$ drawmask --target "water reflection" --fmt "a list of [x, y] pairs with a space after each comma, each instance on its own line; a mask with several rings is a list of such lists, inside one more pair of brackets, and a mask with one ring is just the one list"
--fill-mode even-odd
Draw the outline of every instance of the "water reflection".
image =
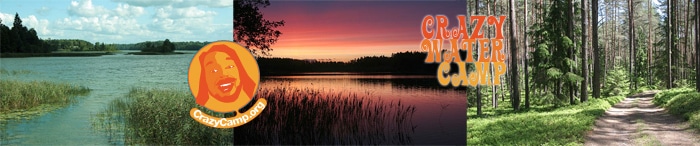
[[362, 95], [340, 92], [336, 93], [307, 88], [283, 87], [274, 88], [265, 88], [259, 91], [258, 97], [265, 97], [268, 101], [268, 107], [254, 121], [235, 129], [235, 136], [234, 143], [239, 144], [412, 144], [412, 135], [415, 129], [412, 120], [416, 106], [403, 104], [399, 102], [386, 102], [376, 99], [372, 99], [371, 95]]
[[[435, 79], [425, 76], [405, 76], [341, 75], [304, 75], [302, 76], [279, 76], [263, 78], [260, 91], [258, 95], [265, 98], [269, 101], [278, 100], [277, 105], [271, 104], [267, 110], [253, 122], [236, 129], [236, 137], [235, 142], [241, 144], [309, 144], [313, 143], [334, 144], [465, 144], [466, 119], [465, 115], [466, 103], [463, 91], [451, 89], [437, 88], [429, 83], [435, 83]], [[357, 108], [348, 102], [361, 102], [364, 108]], [[370, 119], [366, 114], [371, 114], [382, 115]], [[316, 141], [304, 141], [305, 138], [315, 139]], [[398, 129], [393, 132], [387, 132], [387, 129]], [[387, 116], [402, 114], [406, 116]], [[324, 132], [319, 132], [323, 129], [329, 129]], [[270, 138], [275, 140], [260, 140]], [[354, 119], [349, 121], [341, 120]], [[411, 112], [401, 112], [407, 110]], [[303, 121], [313, 121], [304, 123]], [[332, 128], [345, 130], [335, 130]]]

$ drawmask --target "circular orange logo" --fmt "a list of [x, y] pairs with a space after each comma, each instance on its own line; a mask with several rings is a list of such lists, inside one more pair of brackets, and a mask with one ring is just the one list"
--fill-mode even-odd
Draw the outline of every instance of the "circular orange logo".
[[211, 43], [205, 46], [197, 52], [191, 62], [188, 74], [188, 79], [190, 88], [196, 100], [196, 103], [206, 108], [216, 112], [226, 113], [238, 110], [249, 103], [256, 93], [259, 83], [260, 77], [258, 65], [255, 59], [247, 49], [237, 43], [226, 41], [220, 41]]

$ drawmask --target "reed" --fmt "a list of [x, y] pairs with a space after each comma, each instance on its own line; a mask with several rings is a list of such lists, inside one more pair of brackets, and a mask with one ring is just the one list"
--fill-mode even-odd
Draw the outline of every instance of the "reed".
[[128, 94], [123, 98], [112, 101], [104, 110], [96, 114], [92, 119], [92, 124], [93, 128], [106, 134], [113, 144], [145, 144], [149, 145], [154, 144], [177, 145], [210, 145], [231, 144], [233, 140], [233, 134], [232, 129], [221, 129], [211, 128], [201, 124], [191, 119], [188, 112], [191, 108], [196, 107], [208, 114], [221, 117], [225, 116], [224, 114], [214, 113], [196, 105], [192, 93], [178, 90], [159, 89], [132, 88]]
[[[93, 116], [93, 127], [107, 134], [111, 141], [116, 144], [183, 144], [187, 145], [196, 144], [215, 145], [226, 144], [376, 144], [410, 144], [412, 134], [414, 130], [411, 120], [416, 107], [397, 102], [385, 102], [378, 98], [348, 93], [341, 93], [309, 89], [287, 88], [263, 88], [258, 91], [258, 97], [263, 97], [268, 100], [268, 105], [257, 118], [242, 126], [232, 129], [218, 129], [205, 126], [190, 118], [188, 112], [191, 108], [196, 107], [208, 114], [219, 117], [231, 117], [235, 115], [216, 113], [197, 106], [190, 92], [172, 90], [133, 88], [125, 98], [114, 100], [105, 110]], [[244, 107], [244, 111], [250, 107]]]
[[7, 70], [3, 68], [0, 68], [0, 75], [13, 75], [28, 74], [32, 73], [31, 71], [27, 70]]
[[23, 111], [44, 105], [60, 105], [58, 106], [66, 105], [75, 101], [75, 97], [79, 95], [85, 95], [91, 91], [86, 87], [79, 86], [63, 83], [57, 83], [45, 81], [24, 81], [6, 80], [4, 79], [0, 81], [0, 98], [2, 102], [0, 102], [0, 113], [5, 113]]
[[369, 94], [361, 95], [350, 93], [287, 87], [278, 87], [274, 88], [262, 88], [256, 97], [262, 97], [268, 100], [268, 106], [257, 118], [245, 125], [235, 128], [235, 144], [357, 144], [412, 144], [411, 136], [415, 128], [412, 123], [415, 106], [403, 104], [400, 102], [385, 102], [381, 98], [373, 97]]

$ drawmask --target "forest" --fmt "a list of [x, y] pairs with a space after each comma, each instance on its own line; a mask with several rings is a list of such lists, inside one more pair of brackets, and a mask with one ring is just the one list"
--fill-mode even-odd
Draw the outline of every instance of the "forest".
[[403, 74], [426, 75], [432, 75], [436, 74], [437, 64], [425, 64], [423, 61], [428, 53], [422, 52], [397, 52], [399, 53], [394, 53], [390, 56], [366, 56], [354, 59], [347, 62], [335, 61], [304, 60], [287, 58], [265, 57], [261, 57], [257, 59], [258, 64], [262, 75], [281, 75], [302, 73], [315, 72], [350, 72], [374, 74]]
[[[129, 44], [116, 44], [116, 48], [120, 50], [141, 50], [144, 48], [148, 48], [148, 46], [157, 46], [164, 43], [164, 41], [166, 41], [170, 42], [170, 41], [167, 38], [166, 40], [160, 41], [146, 41], [137, 43]], [[172, 44], [174, 45], [175, 49], [173, 50], [198, 50], [202, 48], [204, 46], [210, 43], [210, 42], [189, 41], [185, 41], [187, 42], [171, 42]]]
[[[504, 31], [506, 38], [506, 53], [511, 55], [507, 62], [518, 69], [508, 73], [507, 78], [501, 80], [507, 86], [491, 87], [492, 92], [500, 88], [513, 89], [523, 89], [525, 96], [524, 106], [528, 109], [530, 93], [538, 96], [549, 95], [568, 100], [568, 105], [586, 101], [589, 97], [598, 98], [609, 95], [604, 90], [617, 86], [619, 82], [616, 78], [629, 82], [629, 86], [624, 86], [625, 91], [656, 89], [667, 89], [697, 85], [698, 49], [699, 42], [697, 37], [698, 24], [695, 18], [695, 4], [690, 1], [661, 1], [660, 6], [649, 0], [607, 0], [603, 1], [593, 0], [591, 5], [587, 0], [577, 1], [571, 0], [565, 1], [557, 0], [519, 1], [484, 0], [467, 2], [467, 14], [476, 15], [508, 15], [511, 21], [504, 25], [511, 27]], [[522, 103], [518, 103], [520, 90], [510, 90], [512, 108], [517, 111]], [[490, 28], [485, 30], [488, 35], [494, 35], [494, 30]], [[475, 89], [481, 91], [473, 93], [484, 93], [485, 89]], [[477, 102], [475, 106], [480, 107], [481, 103]], [[510, 6], [508, 2], [517, 3]], [[615, 76], [625, 76], [620, 78]]]
[[[529, 1], [477, 0], [467, 2], [467, 15], [506, 15], [509, 19], [503, 31], [506, 39], [505, 52], [511, 56], [506, 60], [509, 69], [500, 86], [493, 85], [468, 88], [468, 117], [467, 140], [469, 144], [486, 144], [493, 145], [528, 144], [539, 145], [547, 143], [558, 145], [583, 142], [583, 136], [590, 129], [597, 117], [602, 116], [607, 109], [629, 96], [648, 91], [655, 93], [661, 90], [657, 97], [679, 89], [693, 89], [697, 93], [700, 89], [700, 73], [696, 71], [700, 66], [700, 38], [698, 34], [700, 27], [696, 14], [700, 14], [699, 1], [665, 0], [538, 0]], [[700, 110], [697, 102], [687, 102], [682, 106], [691, 111], [680, 115], [686, 120], [694, 114], [698, 119], [690, 118], [691, 124], [697, 124], [696, 128], [700, 130], [700, 112], [691, 113]], [[503, 138], [526, 133], [534, 134], [530, 138], [520, 139]], [[515, 126], [518, 132], [508, 131], [504, 126]], [[488, 35], [493, 36], [494, 32], [492, 28], [484, 29]], [[693, 99], [690, 96], [677, 96], [673, 98]], [[590, 113], [572, 112], [573, 111], [590, 111]], [[561, 117], [556, 115], [571, 115]]]

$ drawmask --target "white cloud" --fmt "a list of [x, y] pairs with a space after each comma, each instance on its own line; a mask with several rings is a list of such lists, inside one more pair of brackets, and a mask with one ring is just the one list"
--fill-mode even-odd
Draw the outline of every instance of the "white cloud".
[[12, 24], [14, 20], [14, 15], [10, 14], [2, 13], [0, 13], [0, 20], [2, 20], [2, 23], [9, 27], [12, 27]]
[[101, 6], [93, 6], [91, 0], [82, 0], [81, 2], [73, 1], [72, 0], [70, 6], [68, 9], [69, 14], [75, 16], [80, 16], [84, 17], [97, 16], [108, 14], [109, 14], [109, 10], [108, 10]]
[[42, 6], [42, 7], [36, 10], [36, 13], [41, 15], [45, 15], [49, 13], [51, 10], [51, 9], [45, 6]]
[[114, 11], [115, 15], [120, 16], [139, 16], [143, 14], [144, 12], [144, 8], [142, 7], [135, 6], [131, 6], [127, 4], [119, 4], [117, 8]]
[[71, 30], [86, 31], [97, 33], [115, 35], [147, 35], [151, 32], [147, 30], [136, 21], [136, 19], [130, 18], [125, 18], [117, 16], [108, 16], [104, 15], [100, 17], [83, 17], [72, 19], [74, 18], [65, 18], [56, 22], [56, 26], [61, 29]]
[[232, 7], [233, 5], [233, 1], [231, 0], [114, 0], [112, 1], [126, 3], [132, 5], [145, 7], [156, 6], [171, 6], [179, 8], [188, 7], [198, 6], [219, 7]]
[[153, 20], [149, 27], [156, 30], [164, 32], [169, 32], [173, 33], [178, 32], [187, 34], [191, 34], [194, 32], [202, 32], [211, 33], [217, 28], [216, 24], [213, 24], [214, 16], [218, 14], [213, 11], [209, 11], [201, 10], [196, 7], [179, 8], [175, 8], [168, 6], [167, 7], [159, 8], [153, 16]]
[[34, 28], [37, 32], [40, 35], [44, 36], [48, 36], [59, 35], [63, 33], [60, 31], [52, 31], [49, 27], [50, 22], [46, 19], [37, 19], [37, 17], [33, 15], [29, 15], [27, 18], [23, 18], [23, 25], [24, 25], [28, 28]]
[[[83, 0], [79, 2], [72, 1], [68, 10], [69, 14], [76, 17], [63, 18], [55, 21], [55, 27], [62, 30], [79, 31], [84, 31], [84, 33], [79, 33], [83, 39], [87, 38], [91, 38], [99, 36], [105, 38], [122, 39], [121, 35], [148, 35], [151, 33], [145, 26], [140, 24], [136, 19], [139, 16], [145, 13], [145, 11], [143, 7], [129, 5], [130, 4], [118, 4], [117, 7], [111, 10], [100, 6], [93, 5], [91, 0]], [[109, 37], [104, 35], [120, 36], [118, 37]]]

